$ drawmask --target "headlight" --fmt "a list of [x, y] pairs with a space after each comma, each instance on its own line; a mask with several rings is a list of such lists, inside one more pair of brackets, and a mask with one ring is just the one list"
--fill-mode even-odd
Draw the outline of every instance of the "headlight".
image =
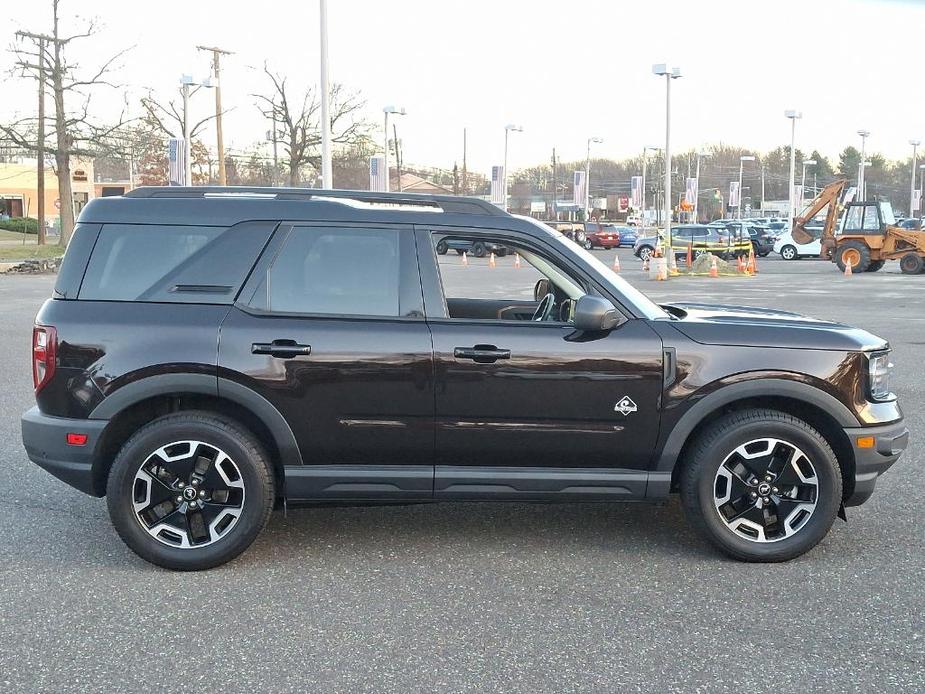
[[889, 352], [882, 352], [869, 355], [869, 386], [870, 394], [872, 399], [878, 401], [888, 400], [894, 397], [890, 389], [890, 378], [892, 371], [893, 365], [890, 361], [890, 357]]

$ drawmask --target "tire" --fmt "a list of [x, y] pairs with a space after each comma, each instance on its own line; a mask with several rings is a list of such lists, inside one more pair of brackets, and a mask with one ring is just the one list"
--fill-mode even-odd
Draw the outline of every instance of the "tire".
[[782, 247], [780, 253], [781, 257], [785, 260], [795, 260], [799, 259], [799, 255], [795, 246], [789, 244]]
[[475, 257], [481, 258], [487, 255], [487, 249], [484, 243], [480, 242], [476, 242], [472, 247], [472, 252]]
[[840, 271], [844, 272], [849, 263], [852, 267], [852, 272], [865, 272], [871, 263], [869, 247], [860, 241], [847, 241], [837, 246], [836, 251], [836, 263]]
[[505, 257], [508, 253], [508, 249], [506, 248], [499, 248], [496, 253], [497, 257]]
[[583, 246], [586, 250], [590, 251], [594, 249], [594, 245], [592, 241], [590, 239], [586, 239], [583, 244]]
[[649, 260], [653, 257], [654, 249], [650, 246], [644, 245], [641, 246], [637, 255], [641, 260]]
[[763, 250], [765, 251], [757, 252], [758, 256], [763, 258], [768, 256], [770, 254], [770, 250]]
[[925, 264], [921, 255], [911, 252], [902, 256], [899, 262], [901, 270], [903, 274], [918, 274], [922, 272]]
[[[842, 502], [842, 477], [835, 455], [825, 438], [806, 422], [777, 410], [750, 409], [727, 414], [709, 425], [693, 443], [681, 464], [680, 491], [685, 512], [693, 526], [722, 551], [739, 560], [753, 562], [776, 562], [790, 560], [812, 549], [828, 533]], [[768, 459], [773, 470], [770, 478], [749, 479], [763, 472]], [[797, 465], [786, 465], [781, 454], [792, 456]], [[743, 466], [746, 461], [752, 465], [753, 473]], [[778, 513], [782, 508], [787, 515], [782, 518]]]
[[[163, 416], [147, 424], [132, 435], [119, 452], [112, 466], [107, 485], [107, 504], [113, 525], [125, 544], [140, 557], [161, 567], [177, 570], [203, 570], [226, 563], [248, 548], [269, 520], [275, 496], [274, 475], [267, 455], [255, 437], [233, 420], [208, 412], [190, 411]], [[195, 511], [200, 502], [200, 496], [208, 501]], [[156, 502], [152, 498], [155, 493], [164, 499]]]
[[866, 272], [876, 272], [883, 268], [885, 264], [885, 260], [880, 260], [876, 261], [872, 261], [867, 268]]
[[436, 244], [436, 250], [437, 254], [441, 255], [445, 255], [448, 250], [448, 245], [446, 241], [442, 240]]

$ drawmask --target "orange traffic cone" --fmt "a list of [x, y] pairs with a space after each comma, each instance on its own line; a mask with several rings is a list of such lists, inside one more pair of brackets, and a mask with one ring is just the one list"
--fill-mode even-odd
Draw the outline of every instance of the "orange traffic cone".
[[657, 258], [662, 256], [662, 249], [661, 240], [657, 241], [656, 246], [654, 250], [653, 257]]
[[752, 275], [757, 274], [757, 269], [756, 260], [754, 252], [754, 249], [750, 249], [749, 254], [748, 262], [746, 270], [747, 270], [747, 274]]
[[489, 257], [489, 267], [494, 268], [496, 267], [496, 258], [494, 253], [492, 252]]
[[514, 267], [516, 268], [520, 268], [521, 266], [521, 260], [519, 254], [520, 253], [515, 253], [514, 263]]
[[717, 259], [715, 255], [712, 255], [712, 260], [711, 267], [709, 271], [709, 276], [713, 278], [717, 278], [719, 276], [718, 269]]
[[621, 269], [620, 265], [619, 256], [615, 255], [612, 267], [614, 272], [619, 273]]
[[845, 265], [844, 276], [847, 277], [851, 277], [853, 274], [852, 264], [848, 261]]
[[462, 255], [462, 265], [467, 266], [469, 265], [468, 261], [467, 252], [464, 251]]
[[747, 268], [744, 256], [740, 255], [737, 258], [737, 272], [742, 273], [747, 273]]

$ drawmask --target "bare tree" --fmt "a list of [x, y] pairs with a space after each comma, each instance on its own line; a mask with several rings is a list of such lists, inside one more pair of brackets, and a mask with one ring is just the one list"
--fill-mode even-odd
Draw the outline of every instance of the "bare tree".
[[[60, 244], [66, 246], [72, 233], [74, 222], [74, 204], [72, 191], [70, 161], [71, 157], [92, 157], [105, 148], [109, 136], [125, 124], [123, 113], [115, 124], [103, 125], [92, 122], [88, 112], [93, 89], [100, 86], [117, 87], [108, 77], [117, 62], [129, 49], [118, 52], [95, 69], [78, 75], [77, 65], [68, 62], [64, 52], [72, 42], [94, 36], [98, 32], [94, 20], [87, 23], [83, 31], [72, 35], [62, 36], [59, 24], [59, 0], [52, 0], [53, 28], [51, 35], [20, 32], [18, 41], [12, 49], [16, 57], [16, 69], [23, 75], [39, 79], [43, 72], [49, 83], [54, 106], [51, 138], [55, 143], [44, 149], [55, 158], [60, 204], [61, 231]], [[30, 152], [38, 152], [37, 134], [39, 129], [38, 117], [29, 116], [18, 119], [7, 125], [0, 125], [0, 133], [17, 146]]]
[[[182, 138], [185, 131], [184, 124], [184, 119], [187, 115], [182, 108], [182, 90], [178, 90], [180, 97], [168, 101], [166, 105], [159, 102], [150, 94], [140, 100], [146, 114], [146, 121], [168, 137]], [[218, 116], [214, 113], [190, 125], [190, 135], [191, 141], [195, 141], [196, 136], [201, 133], [206, 124]], [[203, 87], [197, 86], [190, 93], [190, 97]]]
[[[285, 152], [290, 186], [298, 186], [302, 169], [306, 164], [320, 170], [321, 160], [320, 96], [317, 89], [310, 88], [299, 94], [289, 88], [286, 78], [271, 71], [265, 64], [264, 71], [272, 86], [271, 95], [254, 95], [257, 100], [257, 107], [264, 116], [274, 122]], [[331, 90], [331, 119], [332, 143], [354, 145], [366, 139], [370, 124], [358, 116], [366, 104], [359, 94], [348, 92], [341, 84], [334, 84]]]

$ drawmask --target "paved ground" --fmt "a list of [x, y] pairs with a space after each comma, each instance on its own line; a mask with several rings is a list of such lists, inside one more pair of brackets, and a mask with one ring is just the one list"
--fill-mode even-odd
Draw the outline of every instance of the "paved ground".
[[[911, 448], [865, 506], [853, 510], [810, 555], [784, 565], [744, 565], [720, 557], [689, 530], [676, 501], [661, 505], [582, 505], [460, 504], [378, 509], [302, 510], [274, 517], [267, 531], [238, 562], [203, 574], [175, 574], [146, 565], [123, 546], [109, 525], [104, 503], [71, 490], [28, 462], [19, 442], [19, 413], [32, 404], [28, 351], [31, 317], [52, 286], [49, 277], [0, 277], [0, 364], [7, 377], [0, 398], [0, 691], [108, 691], [133, 689], [386, 692], [737, 691], [925, 691], [925, 485], [921, 444], [925, 423], [925, 276], [905, 278], [894, 270], [844, 279], [827, 262], [767, 260], [756, 278], [648, 282], [626, 250], [621, 252], [625, 277], [658, 299], [718, 300], [780, 307], [858, 324], [890, 339], [895, 349], [897, 384], [914, 436]], [[473, 260], [468, 281], [523, 286], [523, 278], [503, 259], [495, 270]]]

